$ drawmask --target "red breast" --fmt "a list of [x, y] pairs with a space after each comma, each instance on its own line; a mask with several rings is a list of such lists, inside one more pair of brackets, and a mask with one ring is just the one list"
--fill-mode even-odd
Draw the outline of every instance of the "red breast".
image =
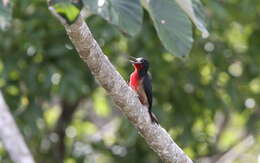
[[133, 90], [137, 91], [139, 87], [140, 82], [139, 84], [140, 79], [139, 75], [137, 71], [135, 71], [131, 74], [130, 79], [130, 80], [129, 84]]

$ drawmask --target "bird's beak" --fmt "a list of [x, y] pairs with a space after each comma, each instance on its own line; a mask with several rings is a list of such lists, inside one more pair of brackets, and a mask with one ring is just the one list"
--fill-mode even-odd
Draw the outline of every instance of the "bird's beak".
[[133, 64], [139, 64], [141, 63], [137, 61], [137, 58], [130, 56], [129, 57], [129, 61]]

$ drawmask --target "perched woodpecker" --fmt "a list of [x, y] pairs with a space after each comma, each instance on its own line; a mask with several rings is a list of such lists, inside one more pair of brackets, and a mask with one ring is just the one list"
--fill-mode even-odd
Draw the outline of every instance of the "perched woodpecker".
[[138, 94], [140, 102], [148, 107], [148, 111], [152, 122], [158, 124], [158, 121], [156, 117], [152, 112], [151, 110], [152, 106], [152, 97], [153, 99], [152, 92], [152, 87], [151, 78], [148, 72], [149, 66], [149, 61], [143, 58], [138, 58], [130, 57], [130, 61], [134, 67], [134, 71], [130, 76], [130, 80], [129, 84], [132, 89]]

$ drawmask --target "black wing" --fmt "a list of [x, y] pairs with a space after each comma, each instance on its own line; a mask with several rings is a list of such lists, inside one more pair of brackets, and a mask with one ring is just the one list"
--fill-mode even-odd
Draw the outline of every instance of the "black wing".
[[149, 106], [149, 111], [151, 111], [152, 103], [152, 97], [153, 99], [152, 90], [152, 86], [151, 82], [152, 84], [151, 78], [149, 74], [146, 74], [143, 79], [143, 84], [144, 90], [146, 94]]
[[147, 98], [149, 106], [148, 109], [149, 114], [152, 122], [158, 124], [159, 124], [157, 117], [153, 114], [151, 110], [152, 108], [152, 102], [153, 98], [152, 91], [152, 85], [151, 76], [148, 74], [147, 73], [144, 77], [143, 82], [144, 91], [145, 91]]

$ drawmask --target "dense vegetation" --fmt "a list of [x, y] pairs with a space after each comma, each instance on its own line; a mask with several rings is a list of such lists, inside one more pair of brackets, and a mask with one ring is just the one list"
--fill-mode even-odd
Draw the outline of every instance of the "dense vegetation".
[[[207, 157], [214, 159], [221, 156], [238, 144], [249, 135], [253, 135], [255, 143], [237, 157], [235, 162], [256, 162], [260, 147], [260, 112], [259, 108], [260, 94], [260, 26], [259, 22], [260, 8], [260, 0], [243, 0], [217, 1], [203, 0], [208, 20], [208, 29], [211, 35], [206, 39], [202, 39], [199, 32], [194, 28], [194, 43], [189, 57], [183, 60], [172, 55], [162, 46], [152, 22], [145, 10], [141, 32], [132, 37], [126, 35], [100, 17], [93, 15], [86, 20], [104, 52], [126, 80], [133, 69], [127, 60], [128, 55], [146, 57], [151, 63], [151, 73], [153, 77], [154, 105], [153, 110], [158, 117], [162, 126], [166, 128], [173, 138], [192, 159], [197, 160]], [[113, 104], [102, 88], [99, 87], [83, 62], [81, 61], [59, 22], [51, 15], [44, 0], [14, 0], [12, 4], [12, 19], [9, 27], [0, 32], [0, 87], [22, 133], [37, 162], [56, 162], [64, 157], [65, 163], [84, 162], [110, 163], [117, 162], [156, 163], [160, 161], [156, 154], [149, 148], [124, 116], [116, 111]], [[0, 142], [0, 162], [10, 162], [9, 156]]]

